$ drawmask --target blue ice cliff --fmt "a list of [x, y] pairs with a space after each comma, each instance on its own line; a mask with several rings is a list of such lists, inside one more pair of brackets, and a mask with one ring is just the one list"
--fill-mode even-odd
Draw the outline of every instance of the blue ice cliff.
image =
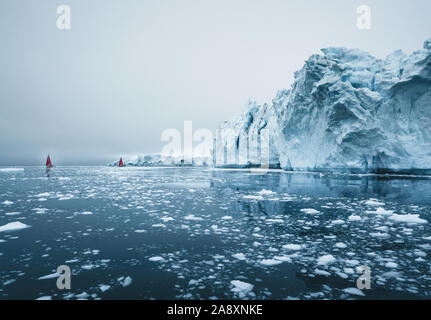
[[223, 150], [232, 156], [214, 160], [217, 166], [251, 166], [260, 165], [261, 158], [259, 154], [252, 155], [249, 149], [250, 141], [260, 141], [263, 128], [269, 132], [269, 163], [271, 167], [278, 167], [288, 170], [335, 170], [365, 172], [400, 172], [431, 171], [431, 39], [424, 42], [424, 48], [408, 55], [400, 51], [393, 52], [384, 61], [358, 49], [336, 48], [321, 49], [322, 54], [311, 56], [300, 71], [295, 73], [295, 80], [290, 90], [279, 91], [271, 103], [260, 105], [250, 101], [248, 111], [236, 119], [220, 124], [214, 145], [215, 150]]

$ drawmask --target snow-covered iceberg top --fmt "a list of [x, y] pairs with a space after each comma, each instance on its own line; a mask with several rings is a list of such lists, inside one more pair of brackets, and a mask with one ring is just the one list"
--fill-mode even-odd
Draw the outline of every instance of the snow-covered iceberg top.
[[217, 166], [258, 166], [265, 162], [272, 167], [280, 167], [287, 170], [336, 170], [362, 172], [412, 172], [416, 170], [427, 173], [431, 171], [431, 38], [424, 43], [423, 48], [408, 55], [399, 50], [382, 60], [358, 49], [338, 48], [322, 48], [322, 54], [310, 56], [301, 70], [295, 72], [295, 82], [289, 90], [280, 90], [271, 103], [260, 105], [251, 100], [248, 110], [237, 118], [220, 124], [214, 146], [214, 161]]

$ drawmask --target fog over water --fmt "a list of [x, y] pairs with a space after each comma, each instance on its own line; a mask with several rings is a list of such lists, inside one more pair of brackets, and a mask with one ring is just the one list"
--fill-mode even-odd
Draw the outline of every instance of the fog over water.
[[[55, 165], [104, 164], [123, 155], [160, 152], [165, 143], [160, 138], [164, 129], [175, 128], [182, 131], [184, 121], [192, 120], [194, 130], [206, 128], [214, 132], [218, 124], [241, 113], [250, 97], [260, 102], [270, 101], [278, 89], [288, 88], [293, 81], [294, 72], [302, 67], [305, 60], [321, 48], [331, 46], [357, 47], [383, 58], [392, 51], [402, 49], [408, 52], [421, 48], [423, 41], [430, 37], [431, 23], [429, 16], [431, 4], [428, 0], [400, 1], [367, 0], [372, 10], [372, 30], [362, 32], [356, 28], [357, 10], [362, 1], [305, 1], [259, 0], [213, 1], [132, 1], [93, 0], [58, 1], [2, 0], [0, 4], [0, 151], [0, 165], [40, 165], [49, 152]], [[71, 5], [71, 30], [57, 30], [57, 7], [63, 4]]]

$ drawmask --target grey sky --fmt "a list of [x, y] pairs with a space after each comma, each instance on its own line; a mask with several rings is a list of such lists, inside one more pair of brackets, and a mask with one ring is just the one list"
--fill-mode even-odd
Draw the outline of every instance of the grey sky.
[[[251, 96], [261, 102], [270, 100], [278, 89], [290, 87], [294, 73], [310, 55], [327, 46], [358, 47], [381, 58], [398, 48], [409, 52], [421, 48], [423, 41], [431, 36], [431, 2], [427, 0], [364, 0], [360, 1], [348, 0], [213, 0], [209, 1], [183, 0], [58, 0], [1, 0], [0, 8], [0, 165], [41, 164], [49, 151], [55, 164], [104, 164], [119, 155], [153, 152], [159, 152], [165, 143], [160, 141], [162, 130], [169, 128], [182, 129], [184, 120], [192, 120], [194, 129], [207, 128], [214, 132], [219, 122], [237, 116]], [[372, 31], [361, 31], [356, 28], [356, 9], [361, 3], [372, 7]], [[72, 30], [58, 31], [56, 7], [64, 3], [71, 7]]]

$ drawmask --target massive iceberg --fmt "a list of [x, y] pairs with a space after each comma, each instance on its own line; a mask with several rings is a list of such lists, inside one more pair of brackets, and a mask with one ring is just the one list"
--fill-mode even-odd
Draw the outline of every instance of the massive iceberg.
[[384, 60], [378, 59], [367, 53], [357, 49], [337, 48], [321, 49], [323, 54], [311, 56], [300, 71], [295, 73], [295, 80], [290, 90], [280, 90], [271, 103], [260, 105], [250, 100], [248, 110], [236, 119], [222, 123], [218, 129], [214, 145], [214, 164], [219, 167], [252, 166], [268, 165], [289, 170], [368, 172], [380, 173], [389, 172], [431, 172], [431, 38], [424, 43], [424, 48], [408, 55], [400, 51], [393, 52]]

